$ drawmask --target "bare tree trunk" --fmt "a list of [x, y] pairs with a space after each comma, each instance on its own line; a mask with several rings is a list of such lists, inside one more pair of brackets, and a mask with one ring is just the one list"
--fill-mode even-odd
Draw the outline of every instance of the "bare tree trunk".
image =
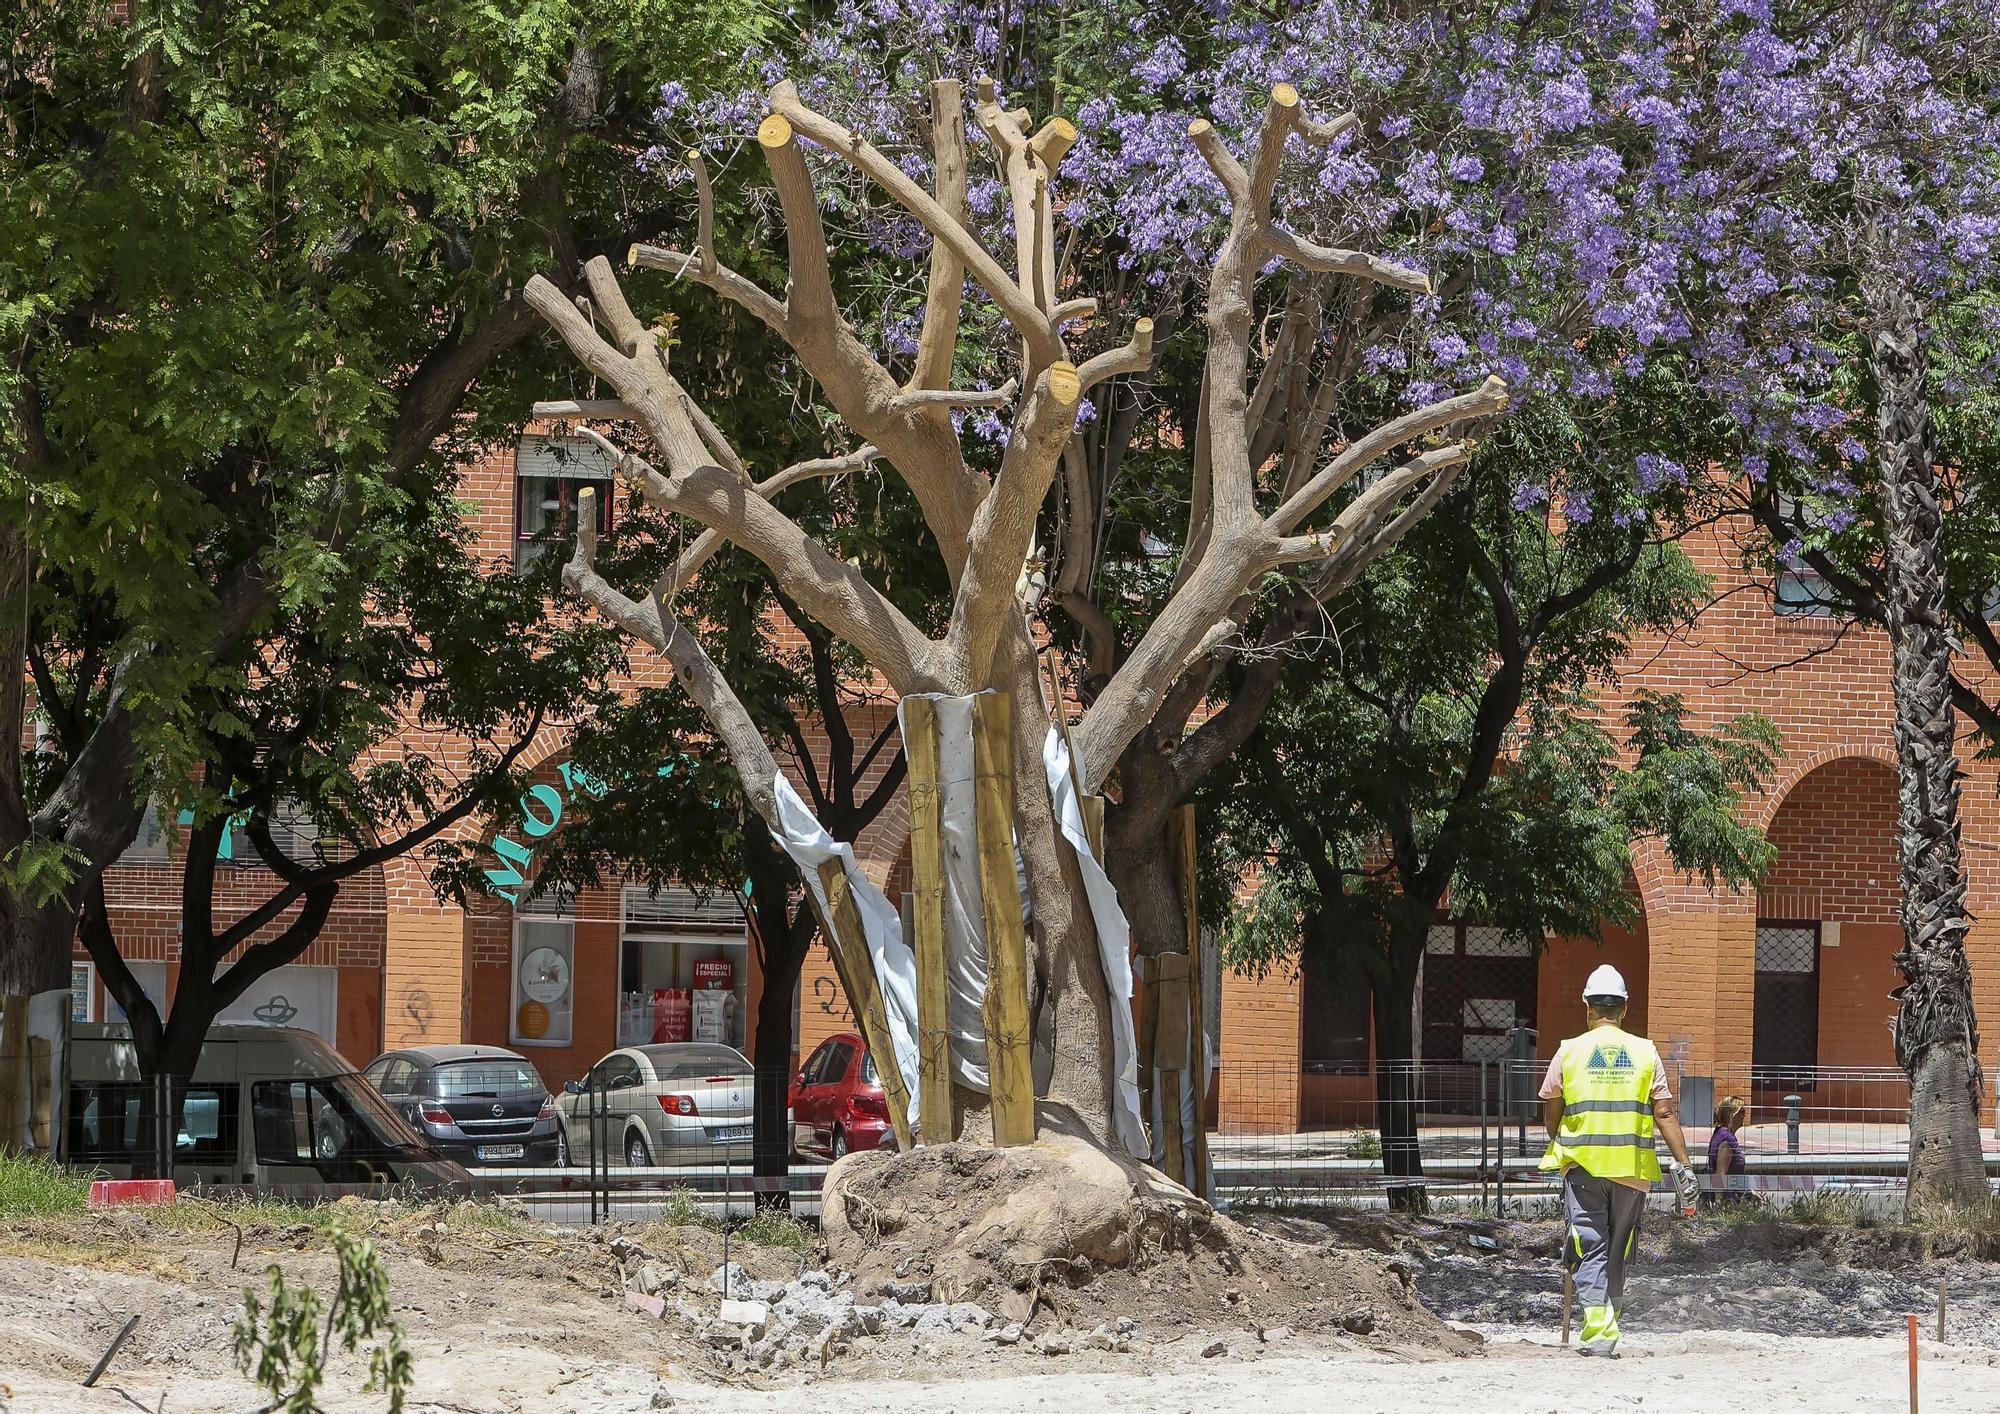
[[[1909, 289], [1884, 279], [1872, 286], [1871, 366], [1878, 385], [1878, 450], [1888, 535], [1886, 608], [1893, 649], [1895, 722], [1899, 770], [1899, 844], [1904, 942], [1894, 959], [1903, 976], [1893, 1028], [1897, 1054], [1911, 1081], [1908, 1203], [1912, 1212], [1937, 1203], [1984, 1203], [1989, 1198], [1978, 1126], [1983, 1083], [1964, 934], [1969, 930], [1959, 817], [1960, 776], [1951, 692], [1954, 643], [1944, 602], [1944, 524], [1926, 387], [1927, 337], [1921, 310]], [[1881, 259], [1874, 268], [1893, 271], [1895, 264]]]

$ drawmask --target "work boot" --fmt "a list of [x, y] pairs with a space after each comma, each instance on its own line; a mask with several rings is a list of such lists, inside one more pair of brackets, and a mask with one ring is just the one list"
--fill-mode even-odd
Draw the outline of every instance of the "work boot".
[[1611, 1359], [1619, 1358], [1617, 1351], [1617, 1340], [1594, 1341], [1581, 1344], [1576, 1348], [1581, 1356]]

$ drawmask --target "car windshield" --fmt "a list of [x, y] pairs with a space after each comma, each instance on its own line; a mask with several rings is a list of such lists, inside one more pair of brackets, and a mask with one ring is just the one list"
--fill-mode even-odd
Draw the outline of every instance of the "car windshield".
[[493, 1098], [504, 1094], [541, 1093], [545, 1088], [536, 1073], [523, 1062], [509, 1059], [484, 1058], [441, 1065], [434, 1071], [431, 1092], [441, 1099], [474, 1098]]
[[259, 1157], [266, 1162], [360, 1159], [430, 1155], [429, 1145], [355, 1072], [304, 1080], [255, 1082], [251, 1091]]
[[723, 1046], [684, 1044], [641, 1047], [657, 1075], [663, 1081], [695, 1079], [715, 1075], [742, 1075], [750, 1073], [752, 1068], [744, 1056], [732, 1048]]

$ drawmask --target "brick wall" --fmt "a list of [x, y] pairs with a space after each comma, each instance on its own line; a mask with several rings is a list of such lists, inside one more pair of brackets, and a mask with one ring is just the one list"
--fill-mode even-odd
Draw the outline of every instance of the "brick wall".
[[1261, 978], [1233, 970], [1223, 973], [1221, 1008], [1221, 1055], [1218, 1107], [1220, 1129], [1230, 1133], [1287, 1132], [1297, 1125], [1300, 1113], [1300, 1069], [1299, 981], [1296, 971], [1274, 968]]

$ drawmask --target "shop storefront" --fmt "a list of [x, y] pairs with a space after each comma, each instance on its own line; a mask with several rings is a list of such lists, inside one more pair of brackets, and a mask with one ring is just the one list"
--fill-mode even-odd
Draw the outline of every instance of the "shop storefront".
[[685, 890], [665, 890], [655, 896], [640, 888], [624, 889], [621, 927], [618, 1044], [691, 1041], [719, 1043], [745, 1049], [749, 1003], [748, 935], [743, 910], [734, 898], [716, 897], [702, 903]]

